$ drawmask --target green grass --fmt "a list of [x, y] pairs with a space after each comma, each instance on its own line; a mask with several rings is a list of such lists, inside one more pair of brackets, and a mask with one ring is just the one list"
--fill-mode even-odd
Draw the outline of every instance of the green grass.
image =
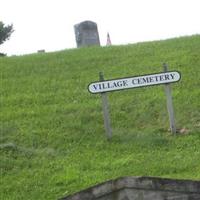
[[[1, 170], [1, 198], [6, 200], [25, 199], [56, 199], [104, 181], [121, 176], [155, 176], [173, 178], [200, 180], [200, 35], [190, 36], [162, 41], [140, 43], [131, 45], [75, 49], [52, 53], [36, 54], [16, 57], [0, 58], [1, 82], [0, 92], [1, 98], [0, 126], [1, 136], [0, 148], [1, 154], [0, 160]], [[172, 85], [173, 102], [175, 110], [176, 121], [178, 129], [185, 128], [187, 133], [174, 136], [168, 131], [169, 127], [168, 115], [166, 109], [166, 100], [163, 86], [158, 86], [108, 93], [113, 133], [113, 139], [109, 143], [106, 139], [104, 130], [100, 95], [93, 95], [88, 92], [87, 87], [90, 82], [97, 81], [99, 71], [103, 71], [106, 79], [162, 72], [162, 62], [167, 62], [171, 70], [179, 70], [182, 75], [181, 81]]]

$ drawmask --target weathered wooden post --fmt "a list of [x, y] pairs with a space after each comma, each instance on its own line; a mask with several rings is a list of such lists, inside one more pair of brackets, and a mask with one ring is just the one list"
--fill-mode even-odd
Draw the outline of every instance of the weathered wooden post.
[[[175, 120], [173, 106], [172, 100], [171, 89], [170, 83], [166, 83], [164, 87], [165, 87], [165, 91], [167, 99], [167, 108], [169, 116], [170, 125], [170, 129], [173, 134], [176, 134], [176, 129]], [[164, 72], [168, 72], [168, 65], [165, 63], [163, 64]]]
[[[108, 141], [109, 140], [110, 140], [112, 136], [111, 121], [110, 123], [109, 111], [108, 100], [106, 92], [103, 92], [101, 93], [102, 101], [103, 114], [104, 118], [104, 125]], [[104, 81], [104, 77], [102, 72], [99, 72], [99, 79], [100, 81]]]

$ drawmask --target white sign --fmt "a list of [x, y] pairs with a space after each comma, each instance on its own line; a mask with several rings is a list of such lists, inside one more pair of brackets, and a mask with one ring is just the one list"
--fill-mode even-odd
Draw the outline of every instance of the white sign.
[[99, 93], [108, 92], [133, 88], [149, 86], [163, 84], [175, 82], [179, 81], [181, 77], [180, 73], [176, 71], [171, 71], [173, 72], [166, 72], [154, 74], [145, 75], [141, 76], [137, 76], [133, 77], [123, 78], [111, 80], [107, 80], [98, 82], [94, 82], [90, 84], [89, 83], [88, 89], [90, 92], [94, 94]]

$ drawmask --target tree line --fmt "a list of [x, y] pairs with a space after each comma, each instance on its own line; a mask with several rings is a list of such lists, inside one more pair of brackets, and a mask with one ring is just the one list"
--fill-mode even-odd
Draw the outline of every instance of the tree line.
[[[14, 31], [13, 26], [13, 24], [9, 25], [5, 25], [1, 20], [0, 22], [0, 45], [2, 45], [5, 41], [9, 39], [11, 35]], [[0, 52], [0, 56], [5, 56], [6, 54]]]

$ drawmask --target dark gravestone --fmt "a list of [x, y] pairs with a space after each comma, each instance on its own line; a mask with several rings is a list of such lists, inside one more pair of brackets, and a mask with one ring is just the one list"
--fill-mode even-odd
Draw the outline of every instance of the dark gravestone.
[[45, 50], [43, 49], [39, 50], [36, 52], [41, 53], [45, 53]]
[[94, 45], [98, 45], [99, 47], [100, 43], [99, 36], [98, 32], [97, 25], [95, 22], [89, 21], [85, 21], [80, 23], [74, 26], [75, 34], [76, 39], [77, 47], [85, 47]]

